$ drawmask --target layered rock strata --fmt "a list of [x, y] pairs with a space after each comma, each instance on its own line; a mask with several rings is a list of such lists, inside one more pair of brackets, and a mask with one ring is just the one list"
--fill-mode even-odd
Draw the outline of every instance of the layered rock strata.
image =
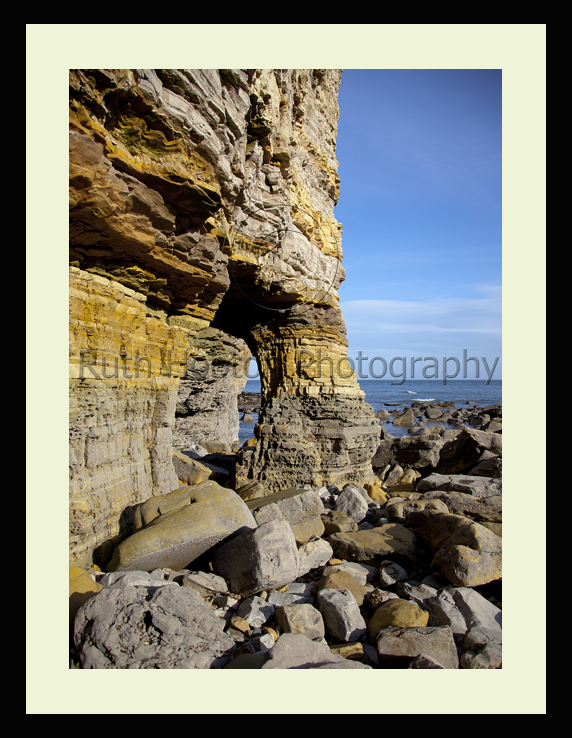
[[343, 279], [340, 227], [332, 213], [339, 194], [335, 145], [340, 70], [121, 70], [70, 70], [70, 557], [88, 563], [97, 551], [102, 562], [110, 556], [109, 543], [130, 533], [132, 509], [145, 500], [179, 487], [171, 460], [172, 446], [182, 450], [204, 439], [229, 444], [237, 432], [236, 396], [244, 389], [250, 353], [257, 358], [262, 380], [262, 404], [255, 445], [243, 453], [235, 470], [236, 485], [259, 479], [270, 492], [309, 482], [316, 484], [364, 480], [372, 475], [370, 462], [379, 442], [379, 427], [346, 361], [347, 342], [336, 290]]

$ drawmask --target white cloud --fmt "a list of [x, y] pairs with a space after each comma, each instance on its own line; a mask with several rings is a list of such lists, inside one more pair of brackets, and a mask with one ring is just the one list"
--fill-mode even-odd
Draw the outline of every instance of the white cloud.
[[372, 299], [354, 300], [341, 303], [342, 314], [346, 323], [350, 352], [361, 350], [373, 351], [380, 355], [405, 355], [462, 356], [464, 348], [472, 355], [479, 352], [488, 356], [500, 356], [502, 331], [502, 310], [501, 287], [496, 285], [475, 285], [471, 294], [464, 297], [444, 297], [417, 301]]

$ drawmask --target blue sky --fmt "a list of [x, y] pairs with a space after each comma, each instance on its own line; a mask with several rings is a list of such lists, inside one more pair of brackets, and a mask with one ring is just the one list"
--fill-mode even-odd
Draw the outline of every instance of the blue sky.
[[[501, 331], [502, 223], [502, 70], [489, 69], [343, 69], [339, 95], [340, 114], [337, 141], [341, 195], [334, 213], [343, 226], [342, 245], [347, 276], [339, 291], [349, 342], [348, 356], [381, 356], [388, 362], [394, 357], [437, 357], [441, 368], [443, 357], [457, 357], [461, 363], [461, 379], [464, 355], [479, 358], [481, 379], [488, 377], [481, 357], [485, 358], [490, 369], [499, 357], [492, 379], [502, 379]], [[430, 363], [417, 362], [415, 379], [423, 379], [422, 368]], [[467, 378], [474, 378], [475, 362], [469, 362]], [[455, 362], [448, 362], [448, 372], [454, 373]]]

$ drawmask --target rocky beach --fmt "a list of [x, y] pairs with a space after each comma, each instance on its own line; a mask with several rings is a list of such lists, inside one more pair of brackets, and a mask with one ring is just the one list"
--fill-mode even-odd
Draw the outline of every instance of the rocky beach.
[[[499, 669], [502, 665], [502, 406], [470, 407], [451, 412], [446, 403], [414, 403], [406, 410], [381, 411], [380, 445], [372, 461], [376, 476], [372, 483], [305, 487], [271, 493], [258, 482], [233, 489], [232, 472], [237, 454], [230, 449], [196, 448], [175, 458], [181, 488], [142, 504], [134, 513], [134, 533], [118, 546], [106, 573], [96, 566], [70, 569], [71, 668], [248, 668]], [[407, 436], [391, 435], [392, 425], [409, 425]], [[424, 426], [437, 419], [459, 427], [445, 430], [443, 425]], [[256, 408], [255, 397], [242, 398], [240, 402]], [[213, 516], [213, 499], [224, 515]]]
[[[344, 279], [341, 227], [332, 213], [340, 194], [336, 145], [340, 69], [71, 69], [69, 73], [69, 548], [70, 669], [501, 669], [502, 406], [418, 401], [374, 411], [348, 364], [348, 342], [337, 289]], [[254, 359], [260, 371], [261, 393], [244, 391]], [[249, 438], [239, 440], [240, 424], [253, 424]]]

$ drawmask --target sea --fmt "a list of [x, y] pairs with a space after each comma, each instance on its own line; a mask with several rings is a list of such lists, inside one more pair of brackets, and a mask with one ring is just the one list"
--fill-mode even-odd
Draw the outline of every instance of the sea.
[[[436, 402], [451, 401], [455, 403], [455, 409], [467, 407], [470, 402], [482, 407], [490, 405], [502, 404], [502, 380], [460, 380], [448, 380], [445, 385], [442, 380], [405, 380], [401, 385], [389, 380], [368, 379], [360, 381], [360, 387], [365, 393], [365, 401], [370, 404], [375, 412], [382, 409], [393, 410], [408, 407], [415, 401], [426, 402]], [[246, 440], [254, 435], [253, 430], [258, 418], [257, 414], [253, 412], [254, 422], [246, 422], [240, 421], [239, 440]], [[392, 436], [399, 437], [407, 434], [407, 429], [400, 426], [394, 426], [391, 421], [382, 425]], [[261, 384], [259, 379], [248, 379], [244, 391], [249, 392], [261, 392]], [[434, 421], [424, 420], [426, 425], [440, 424], [438, 419]], [[453, 426], [444, 423], [446, 429]]]

